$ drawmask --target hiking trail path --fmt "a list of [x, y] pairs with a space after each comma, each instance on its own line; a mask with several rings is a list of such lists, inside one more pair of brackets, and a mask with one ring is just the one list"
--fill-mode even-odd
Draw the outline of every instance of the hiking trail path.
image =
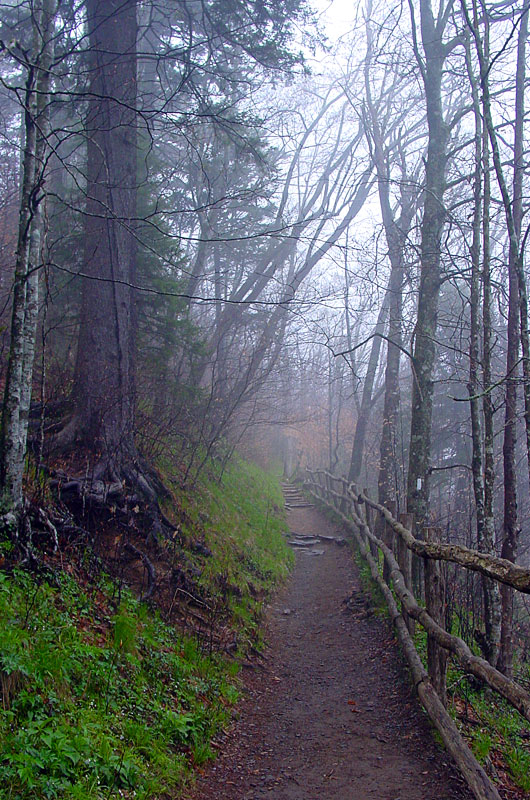
[[194, 787], [185, 796], [187, 800], [431, 800], [471, 800], [471, 795], [452, 763], [450, 756], [435, 742], [432, 727], [420, 707], [387, 620], [374, 616], [369, 598], [361, 593], [358, 572], [340, 526], [330, 521], [287, 485], [285, 491], [291, 542], [295, 542], [296, 565], [286, 586], [274, 597], [267, 616], [265, 635], [267, 646], [263, 663], [244, 671], [244, 692], [234, 724], [216, 743], [218, 758], [203, 769]]

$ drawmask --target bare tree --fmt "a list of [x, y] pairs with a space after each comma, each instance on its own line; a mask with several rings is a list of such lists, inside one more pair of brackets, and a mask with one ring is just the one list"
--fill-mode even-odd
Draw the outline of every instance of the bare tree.
[[421, 227], [420, 265], [421, 269], [417, 316], [414, 334], [414, 374], [412, 394], [412, 412], [407, 487], [407, 507], [409, 512], [415, 514], [420, 528], [428, 516], [434, 362], [435, 358], [439, 294], [442, 281], [441, 262], [441, 238], [446, 217], [445, 196], [450, 122], [442, 100], [442, 85], [445, 60], [459, 42], [447, 37], [447, 29], [455, 0], [444, 0], [439, 3], [436, 17], [433, 12], [431, 0], [419, 0], [422, 53], [420, 54], [414, 4], [409, 0], [415, 54], [424, 84], [428, 132], [428, 142], [423, 195], [423, 217]]
[[[518, 528], [517, 515], [516, 438], [517, 405], [516, 384], [516, 372], [519, 361], [519, 341], [522, 345], [524, 386], [525, 414], [527, 438], [527, 451], [530, 467], [530, 341], [528, 327], [528, 308], [526, 282], [523, 266], [523, 255], [520, 244], [522, 222], [523, 148], [524, 95], [526, 66], [525, 61], [529, 6], [524, 4], [519, 14], [519, 24], [515, 88], [513, 193], [511, 198], [501, 158], [498, 136], [493, 118], [489, 76], [491, 64], [477, 26], [477, 8], [475, 3], [473, 22], [463, 3], [467, 21], [474, 38], [480, 70], [484, 120], [492, 150], [494, 168], [502, 199], [508, 233], [509, 251], [508, 269], [509, 281], [508, 339], [506, 373], [506, 407], [503, 455], [504, 467], [504, 520], [501, 556], [515, 562], [517, 551]], [[513, 671], [513, 592], [509, 588], [501, 587], [502, 606], [501, 639], [498, 667], [509, 676]], [[481, 2], [481, 12], [486, 20], [488, 15], [485, 3]]]

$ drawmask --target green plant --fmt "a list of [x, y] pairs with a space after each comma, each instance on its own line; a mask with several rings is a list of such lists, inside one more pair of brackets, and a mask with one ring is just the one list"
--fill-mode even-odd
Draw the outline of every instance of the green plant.
[[472, 748], [476, 757], [480, 762], [484, 762], [489, 755], [492, 747], [492, 739], [490, 734], [480, 727], [474, 734], [472, 742]]
[[[238, 662], [209, 651], [208, 642], [187, 636], [162, 620], [160, 614], [141, 603], [123, 586], [118, 587], [102, 573], [92, 581], [74, 563], [48, 583], [17, 569], [8, 575], [0, 570], [0, 681], [3, 702], [0, 711], [0, 800], [54, 800], [115, 800], [124, 795], [142, 800], [178, 791], [192, 768], [213, 756], [210, 740], [229, 719], [229, 708], [237, 699]], [[190, 551], [185, 558], [199, 569], [198, 587], [226, 626], [230, 625], [240, 648], [260, 644], [259, 622], [265, 599], [277, 581], [287, 575], [292, 557], [282, 535], [286, 526], [280, 510], [283, 501], [277, 480], [235, 459], [218, 482], [213, 474], [198, 487], [194, 496], [181, 493], [176, 501], [186, 517], [184, 534], [191, 540], [204, 540], [211, 554], [205, 557]]]
[[530, 754], [521, 744], [517, 744], [508, 750], [506, 756], [506, 760], [515, 783], [526, 792], [530, 792]]
[[136, 648], [136, 643], [138, 620], [129, 614], [126, 608], [122, 606], [112, 620], [114, 626], [113, 637], [114, 648], [119, 652], [130, 654], [135, 652]]
[[207, 742], [198, 742], [192, 746], [192, 753], [193, 761], [196, 766], [200, 766], [205, 763], [209, 760], [213, 759], [215, 755], [213, 750]]

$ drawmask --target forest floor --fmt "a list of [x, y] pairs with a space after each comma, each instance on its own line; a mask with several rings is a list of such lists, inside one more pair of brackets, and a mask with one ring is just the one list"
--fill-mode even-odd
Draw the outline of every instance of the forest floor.
[[[268, 614], [265, 635], [267, 646], [263, 662], [244, 672], [244, 693], [236, 723], [217, 741], [218, 759], [204, 769], [186, 800], [368, 800], [468, 800], [470, 796], [449, 757], [435, 741], [432, 729], [415, 696], [404, 664], [387, 621], [373, 613], [368, 599], [361, 593], [359, 575], [348, 548], [326, 539], [314, 546], [321, 553], [312, 555], [310, 547], [299, 550], [291, 579], [273, 601]], [[293, 508], [289, 513], [290, 531], [299, 534], [342, 538], [341, 529], [313, 508]]]

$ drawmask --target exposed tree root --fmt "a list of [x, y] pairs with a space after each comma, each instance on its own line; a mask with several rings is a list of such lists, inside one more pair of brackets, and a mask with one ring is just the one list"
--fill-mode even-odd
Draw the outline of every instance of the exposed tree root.
[[123, 550], [132, 554], [136, 558], [142, 561], [146, 571], [148, 582], [146, 591], [142, 594], [141, 599], [145, 601], [151, 597], [154, 591], [156, 583], [156, 571], [152, 563], [149, 559], [146, 554], [130, 543], [128, 542], [123, 545]]
[[102, 512], [106, 511], [128, 520], [141, 511], [147, 526], [146, 541], [158, 547], [161, 541], [173, 535], [174, 526], [161, 511], [159, 504], [159, 497], [169, 497], [170, 493], [156, 473], [146, 465], [140, 463], [140, 459], [130, 461], [118, 470], [116, 463], [109, 462], [108, 458], [101, 458], [83, 474], [70, 475], [63, 470], [51, 470], [49, 486], [56, 491], [59, 499], [70, 507], [77, 506], [83, 515], [88, 511]]

